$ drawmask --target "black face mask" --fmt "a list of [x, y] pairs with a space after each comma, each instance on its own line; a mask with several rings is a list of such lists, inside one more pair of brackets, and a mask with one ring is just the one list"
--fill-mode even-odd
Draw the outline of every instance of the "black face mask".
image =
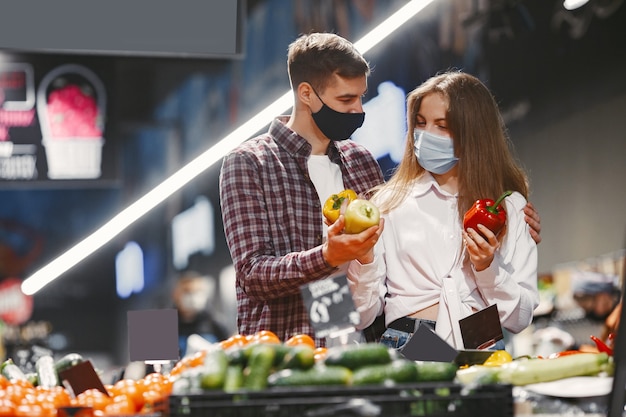
[[314, 121], [322, 133], [332, 141], [336, 141], [348, 139], [354, 132], [357, 128], [361, 127], [364, 121], [365, 113], [343, 113], [335, 111], [326, 105], [321, 99], [317, 93], [313, 90], [324, 106], [316, 113], [311, 113]]

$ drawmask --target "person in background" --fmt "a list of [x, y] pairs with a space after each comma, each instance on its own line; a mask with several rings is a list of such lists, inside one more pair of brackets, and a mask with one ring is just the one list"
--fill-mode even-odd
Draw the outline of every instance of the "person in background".
[[[301, 295], [301, 285], [345, 273], [349, 262], [368, 253], [373, 247], [382, 232], [382, 225], [374, 226], [361, 233], [352, 235], [343, 233], [344, 222], [343, 215], [333, 224], [326, 226], [322, 214], [322, 205], [329, 196], [349, 188], [365, 198], [369, 189], [385, 181], [380, 168], [369, 150], [348, 138], [364, 121], [362, 98], [367, 90], [367, 78], [370, 72], [369, 64], [349, 41], [333, 33], [312, 33], [298, 37], [288, 48], [287, 67], [294, 99], [291, 115], [274, 118], [267, 132], [244, 142], [224, 157], [220, 173], [219, 188], [224, 231], [236, 273], [236, 288], [238, 308], [238, 332], [243, 335], [253, 335], [262, 330], [272, 331], [283, 341], [296, 334], [307, 334], [315, 338], [317, 346], [326, 346], [326, 340], [316, 337]], [[539, 238], [540, 221], [535, 209], [528, 207], [529, 221]]]
[[616, 307], [620, 301], [621, 296], [621, 292], [616, 275], [612, 275], [589, 271], [580, 271], [572, 276], [573, 297], [577, 304], [584, 310], [586, 317], [595, 321], [605, 321], [609, 315]]
[[[379, 341], [395, 348], [401, 348], [420, 323], [430, 326], [443, 339], [457, 349], [464, 347], [458, 320], [496, 303], [502, 326], [515, 334], [530, 325], [539, 298], [537, 284], [537, 248], [525, 219], [524, 208], [527, 204], [528, 184], [526, 175], [513, 158], [502, 119], [493, 96], [483, 83], [474, 76], [458, 71], [449, 71], [430, 78], [408, 95], [407, 103], [408, 133], [404, 155], [391, 180], [376, 188], [372, 200], [380, 209], [385, 225], [381, 238], [371, 251], [351, 262], [348, 275], [354, 299], [361, 316], [361, 326], [368, 325], [383, 312], [387, 328]], [[497, 197], [507, 190], [515, 191], [503, 202], [507, 215], [506, 228], [496, 235], [479, 223], [478, 230], [462, 228], [464, 214], [477, 199]], [[501, 340], [494, 348], [505, 348]]]
[[[622, 293], [618, 276], [613, 274], [608, 274], [592, 271], [579, 271], [572, 276], [572, 281], [573, 299], [582, 309], [585, 313], [585, 317], [596, 323], [602, 322], [601, 334], [597, 335], [602, 342], [612, 348], [619, 325], [621, 315], [622, 301]], [[587, 351], [595, 351], [598, 349], [592, 344], [583, 344], [579, 349]]]
[[614, 348], [614, 342], [619, 328], [622, 311], [622, 300], [620, 300], [615, 307], [607, 317], [604, 322], [603, 330], [601, 336], [601, 340], [605, 341], [612, 348]]
[[180, 275], [172, 291], [172, 299], [175, 307], [178, 311], [178, 320], [179, 346], [182, 358], [187, 349], [187, 338], [195, 333], [210, 342], [217, 342], [225, 339], [229, 336], [225, 328], [214, 316], [209, 310], [208, 302], [212, 295], [212, 284], [209, 277], [201, 274], [195, 271], [186, 271]]

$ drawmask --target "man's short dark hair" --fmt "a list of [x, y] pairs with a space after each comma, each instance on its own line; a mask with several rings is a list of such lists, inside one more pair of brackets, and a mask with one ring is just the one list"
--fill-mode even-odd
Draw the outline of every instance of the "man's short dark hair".
[[301, 36], [290, 44], [288, 51], [288, 71], [292, 88], [296, 89], [301, 82], [309, 82], [317, 92], [321, 94], [334, 74], [350, 79], [369, 75], [370, 68], [368, 63], [351, 42], [338, 35], [331, 33], [313, 33]]

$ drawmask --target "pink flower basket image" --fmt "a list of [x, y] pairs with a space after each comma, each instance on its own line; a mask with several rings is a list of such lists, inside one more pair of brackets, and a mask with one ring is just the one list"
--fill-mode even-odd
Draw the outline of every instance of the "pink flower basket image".
[[45, 149], [49, 179], [95, 179], [101, 176], [102, 147], [104, 143], [103, 135], [106, 103], [106, 93], [101, 80], [88, 68], [75, 64], [66, 64], [55, 68], [42, 79], [37, 92], [37, 110], [42, 131], [42, 143]]

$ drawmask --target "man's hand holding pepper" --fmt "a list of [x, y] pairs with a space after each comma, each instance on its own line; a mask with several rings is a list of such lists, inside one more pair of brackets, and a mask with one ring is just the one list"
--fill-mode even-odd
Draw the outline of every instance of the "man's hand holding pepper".
[[322, 248], [324, 258], [329, 265], [337, 267], [347, 262], [357, 259], [362, 263], [369, 263], [373, 261], [373, 248], [380, 237], [384, 227], [384, 220], [381, 219], [378, 226], [373, 226], [360, 233], [352, 234], [344, 233], [345, 219], [343, 213], [344, 208], [342, 208], [342, 213], [337, 220], [333, 224], [329, 225], [327, 239]]
[[530, 226], [530, 232], [531, 236], [538, 245], [542, 239], [540, 235], [541, 231], [540, 217], [539, 214], [532, 203], [528, 202], [524, 208], [525, 220]]

